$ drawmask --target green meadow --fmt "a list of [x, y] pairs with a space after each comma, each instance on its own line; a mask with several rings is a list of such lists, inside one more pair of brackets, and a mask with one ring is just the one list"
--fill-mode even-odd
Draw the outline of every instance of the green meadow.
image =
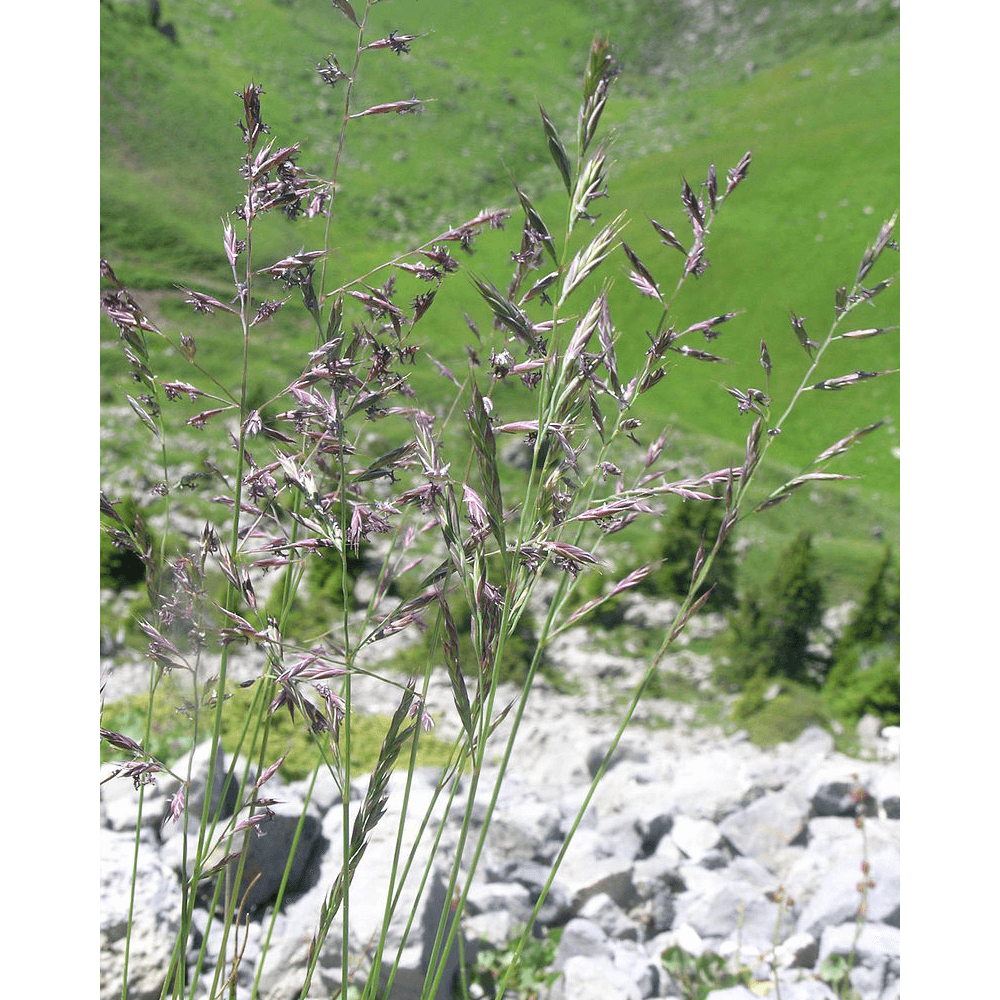
[[[668, 429], [668, 454], [716, 468], [741, 459], [751, 417], [740, 414], [726, 387], [763, 387], [759, 341], [765, 339], [772, 361], [772, 412], [781, 414], [808, 364], [788, 317], [804, 317], [811, 339], [822, 340], [833, 318], [835, 289], [852, 281], [861, 255], [899, 203], [899, 14], [888, 2], [848, 15], [836, 3], [734, 3], [734, 14], [704, 20], [718, 5], [547, 2], [463, 0], [394, 0], [374, 7], [371, 40], [392, 30], [417, 35], [409, 54], [369, 51], [360, 67], [354, 107], [417, 97], [428, 102], [422, 115], [375, 115], [349, 123], [330, 232], [326, 290], [340, 286], [487, 208], [517, 207], [511, 177], [529, 194], [558, 243], [566, 227], [560, 177], [548, 154], [538, 108], [540, 103], [570, 146], [588, 46], [597, 31], [611, 36], [624, 67], [601, 125], [615, 134], [608, 198], [597, 203], [603, 224], [625, 208], [631, 219], [624, 237], [668, 293], [681, 275], [682, 256], [660, 242], [646, 215], [691, 241], [679, 193], [685, 177], [697, 191], [713, 162], [721, 179], [748, 149], [754, 154], [748, 178], [722, 209], [708, 241], [709, 270], [684, 286], [669, 319], [677, 330], [724, 312], [738, 312], [711, 344], [690, 342], [728, 360], [717, 365], [683, 358], [644, 400], [642, 444]], [[338, 55], [346, 71], [357, 32], [327, 0], [237, 0], [163, 4], [163, 17], [176, 27], [176, 44], [149, 25], [146, 4], [117, 1], [101, 5], [101, 253], [165, 331], [195, 336], [199, 363], [238, 386], [240, 334], [220, 317], [193, 316], [177, 284], [229, 298], [233, 293], [222, 243], [222, 222], [242, 197], [239, 91], [252, 79], [263, 86], [262, 113], [278, 146], [301, 142], [300, 165], [324, 177], [333, 172], [342, 116], [343, 88], [331, 89], [316, 74], [317, 63]], [[744, 582], [767, 577], [783, 544], [802, 528], [812, 530], [831, 601], [851, 596], [874, 568], [886, 541], [899, 550], [899, 375], [888, 375], [839, 392], [808, 392], [767, 456], [776, 469], [761, 481], [762, 496], [851, 430], [886, 421], [829, 469], [863, 478], [807, 489], [747, 525]], [[516, 210], [506, 230], [483, 233], [462, 272], [447, 279], [427, 316], [414, 330], [415, 342], [444, 365], [462, 367], [470, 335], [463, 313], [487, 330], [491, 317], [468, 278], [469, 272], [505, 284], [524, 216]], [[304, 311], [292, 300], [252, 346], [252, 394], [264, 402], [296, 376], [315, 340]], [[620, 368], [627, 372], [645, 352], [660, 312], [628, 280], [628, 261], [623, 254], [611, 298]], [[831, 346], [815, 379], [899, 368], [899, 331]], [[260, 267], [289, 254], [325, 246], [325, 221], [291, 222], [275, 215], [255, 230], [254, 255]], [[112, 324], [102, 319], [102, 392], [105, 425], [119, 427], [125, 368]], [[134, 466], [149, 450], [140, 429], [106, 438], [101, 459], [105, 470]], [[854, 325], [892, 327], [900, 321], [897, 285], [876, 298], [871, 320], [857, 310]], [[168, 348], [158, 348], [154, 360], [178, 380], [198, 380]], [[417, 391], [439, 377], [431, 365], [413, 370]], [[401, 274], [398, 303], [425, 289]], [[890, 253], [871, 279], [888, 278], [898, 259]], [[185, 431], [178, 446], [199, 454]], [[591, 238], [585, 227], [572, 234], [577, 243]], [[640, 550], [650, 540], [625, 538]]]

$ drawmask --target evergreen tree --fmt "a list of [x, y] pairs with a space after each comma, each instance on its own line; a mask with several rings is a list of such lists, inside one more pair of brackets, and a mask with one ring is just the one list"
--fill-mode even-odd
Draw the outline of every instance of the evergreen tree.
[[808, 632], [821, 623], [823, 604], [822, 584], [814, 572], [815, 556], [811, 546], [811, 535], [802, 531], [789, 548], [783, 552], [778, 569], [770, 582], [767, 600], [767, 613], [769, 618], [770, 674], [808, 683], [807, 658]]
[[755, 588], [747, 591], [730, 623], [729, 640], [730, 657], [728, 663], [720, 663], [716, 668], [715, 675], [717, 682], [726, 687], [743, 687], [756, 677], [765, 678], [769, 671], [769, 623], [765, 614], [761, 595]]
[[899, 637], [900, 627], [900, 595], [891, 550], [886, 546], [882, 559], [866, 589], [858, 608], [833, 650], [833, 664], [829, 673], [824, 694], [833, 711], [845, 721], [854, 721], [866, 713], [878, 715], [885, 724], [898, 724], [900, 707]]
[[781, 555], [778, 566], [763, 595], [751, 590], [745, 596], [731, 625], [730, 640], [730, 663], [717, 671], [717, 679], [724, 684], [742, 686], [754, 678], [784, 678], [802, 683], [810, 683], [807, 648], [809, 631], [819, 624], [822, 616], [823, 598], [822, 585], [814, 570], [815, 558], [809, 533], [803, 531]]
[[860, 605], [835, 646], [833, 658], [838, 659], [838, 654], [854, 646], [871, 646], [886, 642], [899, 644], [900, 601], [898, 580], [891, 579], [893, 568], [892, 551], [887, 545], [875, 573], [864, 591]]
[[[686, 596], [692, 580], [695, 555], [703, 539], [706, 552], [710, 551], [716, 540], [724, 515], [722, 502], [688, 501], [681, 503], [667, 525], [665, 541], [660, 551], [661, 565], [646, 578], [639, 587], [652, 595], [682, 598]], [[735, 589], [736, 565], [732, 544], [734, 536], [732, 532], [724, 541], [714, 559], [702, 589], [714, 588], [705, 606], [707, 610], [721, 610], [737, 605]]]

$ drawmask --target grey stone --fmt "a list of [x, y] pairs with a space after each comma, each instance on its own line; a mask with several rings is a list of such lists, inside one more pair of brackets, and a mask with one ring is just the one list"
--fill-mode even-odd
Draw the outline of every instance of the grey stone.
[[699, 861], [709, 852], [719, 845], [721, 838], [719, 827], [712, 821], [705, 819], [694, 819], [685, 815], [679, 815], [675, 819], [669, 836], [681, 851], [692, 861]]
[[[135, 835], [103, 829], [100, 834], [100, 894], [101, 1000], [114, 1000], [122, 995], [126, 942], [129, 950], [128, 996], [137, 1000], [156, 1000], [160, 995], [178, 931], [182, 897], [178, 879], [159, 857], [155, 841], [148, 830], [143, 832], [136, 849]], [[132, 861], [135, 855], [137, 870], [131, 938], [127, 941], [128, 921], [132, 883]]]
[[[898, 1000], [899, 832], [898, 730], [883, 730], [873, 760], [860, 762], [834, 752], [831, 735], [814, 727], [792, 743], [761, 751], [739, 736], [679, 728], [643, 731], [640, 741], [625, 742], [585, 813], [538, 918], [537, 927], [565, 926], [559, 956], [566, 976], [551, 995], [644, 998], [681, 995], [662, 968], [661, 952], [675, 943], [694, 956], [708, 949], [740, 958], [762, 978], [770, 976], [771, 952], [780, 971], [782, 1000], [830, 1000], [830, 990], [813, 977], [824, 950], [841, 955], [854, 936], [861, 860], [867, 847], [874, 882], [853, 981], [873, 1000]], [[577, 651], [582, 694], [566, 698], [541, 685], [533, 694], [471, 889], [462, 928], [471, 955], [480, 939], [495, 947], [504, 945], [532, 910], [551, 874], [551, 865], [586, 795], [595, 754], [607, 745], [606, 686], [586, 673], [586, 648]], [[300, 994], [308, 945], [325, 898], [341, 870], [343, 808], [337, 782], [320, 779], [305, 815], [318, 825], [313, 851], [301, 848], [306, 865], [278, 911], [259, 992], [270, 1000], [292, 1000]], [[448, 911], [447, 883], [458, 839], [460, 816], [441, 824], [440, 802], [435, 807], [389, 928], [385, 955], [395, 957], [411, 909], [415, 917], [393, 990], [393, 1000], [419, 995], [438, 923]], [[373, 832], [352, 883], [349, 945], [355, 984], [364, 984], [370, 943], [380, 931], [405, 775], [393, 775], [386, 814]], [[112, 978], [121, 954], [120, 900], [129, 887], [136, 795], [129, 782], [111, 783], [102, 790], [102, 836], [121, 838], [102, 848], [103, 963]], [[178, 913], [179, 880], [172, 870], [182, 843], [175, 830], [159, 836], [158, 823], [169, 802], [167, 781], [149, 791], [140, 839], [144, 906], [161, 915]], [[160, 995], [165, 957], [153, 935], [172, 946], [176, 928], [164, 920], [136, 930], [130, 996]], [[301, 781], [283, 788], [277, 782], [264, 788], [288, 805], [252, 844], [283, 849], [259, 858], [258, 869], [279, 873], [287, 859], [288, 829], [277, 822], [298, 822], [306, 787]], [[307, 1000], [330, 995], [341, 988], [340, 925], [335, 919], [319, 960]], [[400, 857], [407, 857], [420, 819], [432, 800], [437, 774], [415, 773]], [[205, 1000], [221, 940], [221, 924], [196, 907], [194, 944], [206, 943], [206, 969], [194, 1000]], [[498, 756], [493, 752], [483, 769], [460, 884], [485, 817]], [[252, 920], [237, 988], [248, 990], [258, 959], [269, 903]], [[879, 810], [859, 832], [849, 806], [855, 771]], [[435, 671], [428, 699], [451, 703], [446, 674]], [[366, 791], [367, 777], [351, 784], [351, 822]], [[780, 885], [796, 901], [791, 911], [780, 910], [770, 896]], [[437, 1000], [448, 998], [457, 955], [449, 959]], [[415, 890], [425, 867], [430, 874], [420, 902]], [[430, 846], [439, 831], [442, 837], [432, 859]], [[438, 732], [452, 725], [444, 712]], [[497, 692], [505, 704], [514, 691]], [[106, 995], [121, 995], [110, 981]], [[203, 757], [194, 773], [205, 774]]]
[[625, 913], [607, 894], [602, 893], [589, 898], [579, 910], [580, 917], [591, 921], [599, 926], [609, 938], [631, 940], [637, 940], [639, 936], [639, 929], [634, 922], [627, 917]]
[[563, 969], [563, 974], [550, 991], [550, 1000], [644, 1000], [639, 989], [626, 972], [616, 967], [610, 958], [575, 955], [568, 959]]
[[[834, 865], [823, 878], [816, 893], [803, 910], [796, 924], [796, 930], [819, 938], [826, 928], [841, 924], [852, 919], [856, 913], [861, 900], [858, 885], [863, 878], [860, 858], [843, 860]], [[885, 848], [870, 857], [870, 877], [876, 882], [874, 887], [867, 890], [867, 919], [898, 926], [900, 919], [900, 882], [898, 849]]]
[[593, 956], [611, 960], [613, 951], [608, 938], [604, 931], [593, 921], [577, 917], [569, 921], [563, 930], [553, 963], [553, 969], [563, 969], [571, 958], [579, 956]]
[[801, 835], [808, 818], [808, 804], [800, 797], [788, 792], [768, 792], [745, 808], [726, 817], [719, 826], [719, 831], [740, 854], [761, 860], [769, 859], [782, 848], [787, 847]]
[[756, 1000], [756, 996], [749, 988], [740, 985], [730, 987], [711, 991], [706, 995], [706, 1000]]
[[722, 749], [687, 758], [677, 767], [671, 792], [676, 811], [692, 818], [707, 819], [716, 823], [743, 806], [753, 787], [744, 767], [734, 762], [730, 754]]

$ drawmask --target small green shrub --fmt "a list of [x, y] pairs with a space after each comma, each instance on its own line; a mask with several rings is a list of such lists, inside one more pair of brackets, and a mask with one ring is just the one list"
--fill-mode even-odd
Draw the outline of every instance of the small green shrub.
[[861, 604], [837, 645], [844, 646], [886, 641], [898, 643], [900, 631], [900, 588], [897, 567], [894, 562], [891, 548], [886, 546], [881, 560], [865, 591]]
[[733, 719], [738, 722], [743, 722], [762, 710], [766, 704], [765, 695], [773, 682], [763, 673], [759, 672], [752, 677], [743, 688], [740, 698], [734, 706], [731, 714]]
[[313, 591], [337, 605], [342, 607], [344, 595], [345, 573], [347, 577], [346, 585], [349, 595], [359, 574], [366, 567], [366, 560], [362, 555], [349, 552], [345, 561], [332, 549], [319, 551], [318, 556], [310, 567], [310, 586]]
[[[165, 699], [158, 699], [154, 703], [150, 718], [150, 738], [143, 745], [152, 756], [169, 764], [191, 747], [191, 729], [187, 722]], [[101, 727], [121, 733], [142, 744], [145, 731], [146, 717], [150, 707], [148, 697], [144, 694], [127, 696], [121, 700], [105, 705], [101, 714]], [[102, 763], [120, 759], [121, 752], [102, 739], [100, 751]]]
[[817, 725], [828, 729], [830, 725], [830, 717], [820, 692], [805, 686], [783, 681], [783, 689], [776, 697], [763, 703], [753, 711], [746, 710], [743, 717], [743, 725], [754, 745], [764, 748], [795, 740], [808, 726]]
[[[468, 985], [476, 985], [488, 997], [496, 996], [495, 984], [505, 972], [508, 976], [503, 996], [504, 1000], [538, 1000], [558, 979], [563, 973], [551, 970], [562, 929], [553, 932], [546, 929], [542, 937], [528, 936], [519, 952], [516, 946], [524, 932], [523, 926], [512, 935], [511, 943], [503, 948], [486, 947], [477, 955], [475, 967], [468, 979]], [[472, 995], [464, 982], [455, 996], [464, 1000]]]
[[749, 986], [751, 979], [751, 970], [742, 968], [733, 973], [727, 967], [727, 959], [709, 950], [698, 956], [690, 955], [678, 945], [673, 945], [661, 954], [665, 969], [679, 987], [685, 1000], [703, 1000], [713, 991], [741, 985]]
[[840, 1000], [860, 1000], [860, 995], [850, 984], [849, 975], [851, 968], [851, 964], [845, 955], [838, 954], [832, 954], [823, 960], [818, 975], [820, 980], [828, 984], [835, 992]]
[[854, 647], [844, 653], [831, 672], [824, 691], [830, 712], [847, 726], [854, 725], [865, 714], [877, 715], [887, 725], [900, 725], [900, 672], [898, 647], [884, 646], [863, 652], [859, 647]]
[[140, 585], [145, 577], [145, 567], [142, 561], [134, 551], [116, 546], [108, 536], [102, 532], [100, 543], [100, 577], [101, 587], [119, 592]]

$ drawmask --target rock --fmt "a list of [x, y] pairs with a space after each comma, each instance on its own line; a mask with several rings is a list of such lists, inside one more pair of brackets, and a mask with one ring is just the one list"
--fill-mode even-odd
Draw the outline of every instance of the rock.
[[[694, 957], [711, 950], [769, 980], [772, 958], [779, 971], [782, 1000], [829, 1000], [834, 994], [816, 976], [825, 957], [851, 954], [865, 850], [873, 880], [851, 980], [864, 998], [899, 997], [899, 732], [883, 729], [873, 759], [859, 761], [835, 752], [830, 734], [814, 727], [790, 743], [761, 751], [740, 734], [728, 737], [715, 730], [631, 730], [614, 754], [553, 880], [550, 873], [608, 745], [600, 690], [567, 697], [540, 686], [524, 711], [524, 742], [515, 749], [469, 893], [460, 929], [467, 952], [507, 945], [528, 919], [548, 884], [535, 930], [563, 928], [555, 967], [564, 972], [547, 997], [657, 998], [681, 995], [663, 967], [662, 952], [675, 944]], [[248, 832], [249, 867], [245, 875], [262, 875], [248, 899], [251, 909], [236, 989], [249, 992], [261, 962], [259, 994], [273, 1000], [300, 997], [310, 940], [342, 865], [344, 809], [337, 782], [320, 778], [306, 806], [307, 783], [282, 784], [276, 776], [261, 792], [280, 800], [261, 837]], [[385, 960], [401, 955], [392, 1000], [419, 997], [439, 926], [450, 919], [448, 886], [462, 816], [443, 817], [443, 802], [434, 800], [437, 772], [421, 769], [413, 775], [399, 860], [414, 859], [386, 933]], [[177, 930], [183, 824], [160, 825], [170, 805], [173, 783], [163, 779], [145, 794], [141, 829], [139, 902], [130, 958], [129, 997], [159, 996]], [[102, 787], [102, 996], [120, 996], [124, 938], [123, 909], [130, 883], [138, 795], [130, 782], [117, 779]], [[353, 982], [360, 986], [371, 973], [371, 945], [381, 933], [405, 781], [403, 772], [391, 776], [385, 815], [372, 831], [351, 885], [349, 947]], [[194, 910], [191, 954], [205, 942], [204, 969], [193, 1000], [205, 1000], [222, 944], [222, 923], [201, 904]], [[333, 920], [313, 976], [307, 1000], [331, 995], [341, 989], [341, 911]], [[492, 793], [497, 761], [488, 757], [472, 812], [459, 887], [461, 891]], [[191, 810], [198, 815], [207, 793], [208, 744], [193, 753]], [[217, 756], [211, 796], [226, 816], [239, 811], [238, 794], [222, 787], [230, 759]], [[272, 910], [294, 833], [305, 816], [282, 907]], [[435, 1000], [450, 1000], [458, 949], [451, 950]], [[869, 794], [863, 832], [856, 825], [853, 791], [858, 784]], [[368, 780], [362, 777], [350, 787], [351, 823], [364, 799]], [[429, 698], [451, 701], [446, 678], [432, 680]], [[746, 997], [743, 986], [709, 995]], [[430, 818], [419, 843], [415, 840], [425, 811]], [[405, 945], [402, 938], [412, 912], [413, 920]]]
[[694, 819], [680, 814], [673, 823], [670, 836], [679, 849], [692, 861], [696, 862], [700, 861], [721, 842], [721, 835], [718, 827], [713, 821], [702, 819]]
[[865, 714], [858, 722], [856, 726], [856, 734], [863, 751], [874, 755], [877, 751], [878, 746], [881, 739], [882, 720], [876, 716]]
[[568, 959], [562, 970], [563, 974], [550, 991], [550, 1000], [643, 1000], [641, 993], [625, 971], [617, 968], [610, 958], [578, 955]]
[[900, 933], [897, 927], [876, 923], [864, 923], [859, 934], [855, 923], [847, 923], [829, 927], [824, 931], [820, 944], [820, 963], [835, 954], [846, 959], [853, 955], [855, 965], [849, 972], [850, 983], [862, 997], [881, 997], [886, 989], [899, 980]]
[[[142, 830], [135, 860], [137, 873], [131, 937], [128, 941], [129, 959], [128, 997], [138, 1000], [156, 1000], [160, 997], [179, 927], [181, 887], [174, 873], [159, 857], [157, 843], [150, 830]], [[101, 866], [100, 877], [101, 1000], [121, 998], [132, 882], [132, 861], [136, 846], [135, 835], [102, 829], [100, 835]]]
[[719, 832], [738, 853], [762, 861], [770, 858], [783, 848], [792, 844], [802, 833], [808, 818], [808, 804], [802, 797], [787, 791], [767, 793], [746, 807], [727, 816], [719, 826]]
[[639, 928], [607, 894], [601, 893], [588, 899], [579, 910], [580, 917], [591, 921], [601, 928], [607, 937], [626, 940], [639, 940]]
[[[844, 859], [832, 867], [820, 883], [816, 893], [802, 912], [796, 926], [797, 931], [807, 933], [817, 938], [828, 928], [853, 919], [861, 900], [858, 887], [863, 878], [860, 859]], [[899, 851], [888, 847], [870, 857], [870, 876], [875, 882], [874, 888], [869, 888], [867, 896], [867, 919], [899, 925], [900, 916]]]

